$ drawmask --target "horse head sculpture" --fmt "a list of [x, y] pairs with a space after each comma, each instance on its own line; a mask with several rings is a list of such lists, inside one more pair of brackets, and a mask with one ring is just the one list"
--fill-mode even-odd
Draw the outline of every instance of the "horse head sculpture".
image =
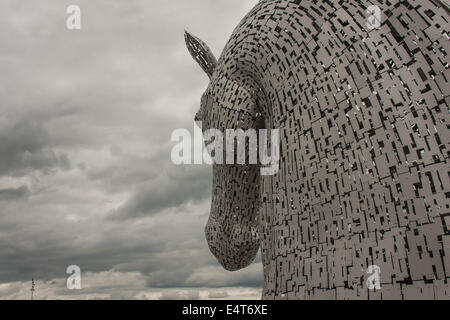
[[260, 165], [214, 164], [212, 208], [206, 234], [211, 251], [227, 270], [238, 270], [251, 264], [261, 248], [265, 276], [264, 299], [386, 299], [449, 298], [450, 244], [449, 112], [449, 13], [442, 3], [430, 0], [386, 1], [348, 0], [344, 1], [280, 0], [262, 0], [238, 25], [218, 61], [203, 41], [186, 32], [186, 43], [191, 54], [210, 78], [210, 84], [203, 96], [196, 120], [201, 121], [203, 130], [250, 129], [280, 130], [281, 146], [280, 170], [276, 175], [261, 175]]

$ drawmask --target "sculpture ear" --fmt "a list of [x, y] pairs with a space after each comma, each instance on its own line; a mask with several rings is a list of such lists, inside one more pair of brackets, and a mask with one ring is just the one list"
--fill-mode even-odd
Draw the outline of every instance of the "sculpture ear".
[[218, 64], [217, 60], [214, 55], [210, 49], [203, 41], [196, 37], [185, 31], [185, 39], [187, 47], [190, 53], [194, 59], [201, 67], [205, 71], [207, 75], [211, 78]]

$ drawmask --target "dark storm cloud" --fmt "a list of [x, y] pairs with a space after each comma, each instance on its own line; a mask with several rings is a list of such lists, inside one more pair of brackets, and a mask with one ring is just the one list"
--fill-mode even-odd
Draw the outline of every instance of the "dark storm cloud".
[[206, 170], [202, 167], [191, 167], [187, 168], [179, 167], [174, 167], [173, 170], [165, 172], [156, 178], [140, 185], [129, 200], [113, 214], [115, 218], [123, 219], [140, 217], [155, 214], [167, 208], [177, 207], [190, 201], [198, 202], [211, 196], [211, 175], [210, 170]]
[[230, 297], [228, 296], [230, 295], [226, 292], [216, 292], [214, 293], [210, 293], [208, 296], [209, 299], [222, 299]]
[[[222, 270], [209, 252], [203, 233], [209, 210], [209, 198], [211, 194], [211, 169], [207, 167], [176, 167], [170, 162], [171, 133], [178, 128], [192, 129], [201, 94], [206, 88], [208, 79], [186, 51], [183, 37], [184, 29], [188, 29], [205, 40], [218, 54], [241, 17], [257, 2], [252, 0], [213, 1], [207, 0], [174, 1], [152, 0], [109, 1], [105, 0], [76, 0], [82, 11], [82, 31], [68, 31], [65, 26], [67, 6], [75, 3], [70, 0], [51, 0], [31, 1], [1, 0], [0, 5], [0, 73], [3, 79], [0, 92], [0, 296], [22, 298], [30, 293], [17, 283], [28, 281], [33, 277], [53, 290], [54, 295], [41, 292], [43, 297], [66, 297], [70, 295], [64, 288], [64, 280], [67, 266], [77, 264], [93, 285], [79, 293], [89, 297], [132, 298], [141, 290], [156, 288], [175, 289], [160, 297], [195, 297], [195, 293], [178, 290], [185, 287], [211, 287], [215, 288], [235, 286], [260, 287], [262, 271], [258, 264], [235, 275]], [[120, 284], [115, 283], [115, 276], [122, 279]]]
[[50, 171], [56, 168], [68, 170], [70, 166], [70, 162], [66, 154], [54, 151], [51, 147], [48, 134], [41, 123], [29, 119], [15, 123], [8, 122], [0, 126], [0, 175], [24, 175], [31, 171], [35, 170]]
[[200, 299], [199, 293], [197, 292], [182, 293], [178, 292], [175, 292], [171, 293], [165, 293], [161, 296], [160, 300], [196, 300]]

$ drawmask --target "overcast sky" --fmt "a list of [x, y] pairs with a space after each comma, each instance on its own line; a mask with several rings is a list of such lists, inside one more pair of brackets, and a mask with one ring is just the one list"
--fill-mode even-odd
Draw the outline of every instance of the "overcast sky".
[[[0, 221], [0, 299], [30, 299], [31, 277], [36, 279], [36, 299], [80, 299], [261, 298], [262, 268], [258, 262], [244, 271], [232, 273], [223, 270], [209, 252], [203, 233], [209, 211], [211, 187], [211, 168], [206, 166], [175, 167], [170, 160], [172, 130], [180, 128], [193, 129], [193, 117], [199, 106], [200, 97], [209, 80], [190, 57], [184, 45], [183, 31], [187, 29], [208, 42], [217, 56], [241, 18], [256, 4], [257, 0], [46, 0], [32, 1], [0, 0]], [[66, 8], [74, 3], [82, 9], [82, 31], [69, 31], [66, 27]], [[66, 267], [77, 264], [82, 269], [82, 291], [69, 291], [66, 287]]]

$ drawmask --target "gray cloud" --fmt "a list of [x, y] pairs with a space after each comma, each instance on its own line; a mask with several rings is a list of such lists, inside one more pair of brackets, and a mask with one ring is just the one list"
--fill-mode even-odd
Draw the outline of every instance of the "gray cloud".
[[[33, 276], [40, 286], [41, 298], [87, 298], [91, 299], [176, 298], [219, 298], [229, 293], [230, 297], [249, 297], [262, 286], [262, 271], [259, 263], [239, 273], [229, 273], [221, 269], [208, 250], [203, 232], [208, 215], [211, 190], [211, 170], [207, 167], [176, 167], [170, 162], [171, 132], [179, 128], [193, 129], [193, 116], [198, 108], [201, 94], [209, 81], [184, 48], [183, 32], [187, 29], [204, 39], [216, 53], [220, 52], [237, 23], [257, 1], [253, 0], [212, 1], [208, 0], [173, 1], [155, 0], [105, 1], [80, 0], [83, 28], [79, 32], [65, 29], [66, 9], [72, 0], [43, 0], [36, 2], [1, 0], [0, 5], [0, 72], [4, 81], [0, 89], [0, 298], [26, 299], [29, 294], [29, 281]], [[89, 285], [77, 295], [65, 290], [66, 267], [73, 264], [80, 265]], [[238, 289], [243, 286], [257, 289]]]
[[49, 136], [42, 124], [32, 119], [16, 122], [11, 121], [11, 119], [6, 119], [0, 129], [0, 155], [0, 174], [13, 176], [18, 175], [25, 175], [31, 171], [38, 170], [49, 172], [54, 169], [63, 169], [68, 170], [70, 167], [70, 162], [66, 154], [57, 152], [51, 148], [51, 143], [49, 140]]
[[21, 199], [28, 195], [29, 191], [27, 187], [26, 186], [22, 186], [18, 188], [8, 189], [0, 189], [0, 201], [9, 201]]

